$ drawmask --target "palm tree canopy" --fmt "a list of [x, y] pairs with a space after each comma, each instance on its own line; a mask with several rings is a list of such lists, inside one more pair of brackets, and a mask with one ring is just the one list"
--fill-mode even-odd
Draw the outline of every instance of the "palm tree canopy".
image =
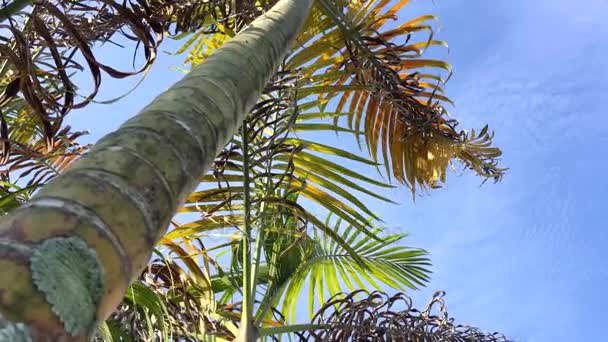
[[[178, 259], [157, 258], [125, 297], [125, 310], [103, 327], [106, 334], [116, 335], [126, 314], [142, 335], [142, 319], [166, 317], [170, 330], [161, 324], [160, 333], [187, 335], [218, 326], [218, 335], [235, 336], [236, 322], [228, 310], [240, 310], [229, 303], [243, 290], [245, 238], [239, 235], [217, 246], [195, 248], [195, 242], [220, 230], [256, 226], [261, 253], [257, 252], [254, 278], [266, 291], [260, 298], [255, 320], [262, 326], [289, 322], [304, 283], [309, 283], [310, 315], [325, 298], [340, 294], [342, 285], [350, 291], [369, 286], [413, 290], [428, 280], [426, 251], [393, 245], [405, 236], [401, 234], [383, 236], [372, 222], [379, 219], [354, 192], [365, 194], [384, 202], [393, 202], [370, 187], [388, 188], [392, 186], [339, 164], [338, 158], [374, 168], [384, 163], [387, 176], [407, 185], [413, 192], [437, 187], [446, 180], [446, 171], [452, 160], [458, 160], [484, 178], [500, 179], [504, 171], [496, 164], [501, 151], [491, 146], [492, 135], [487, 126], [478, 132], [459, 131], [442, 104], [452, 102], [442, 93], [444, 80], [436, 70], [452, 71], [444, 61], [422, 58], [427, 47], [447, 45], [433, 37], [433, 16], [421, 16], [389, 30], [386, 25], [407, 2], [317, 0], [291, 52], [249, 115], [243, 133], [221, 140], [230, 141], [214, 162], [211, 173], [200, 179], [199, 190], [187, 195], [181, 213], [200, 213], [201, 219], [174, 225], [159, 245]], [[207, 60], [214, 50], [230, 40], [275, 2], [149, 2], [117, 3], [102, 0], [97, 7], [76, 2], [38, 3], [11, 17], [8, 44], [19, 53], [8, 54], [0, 74], [5, 88], [0, 102], [11, 105], [2, 117], [3, 155], [10, 172], [21, 171], [24, 177], [32, 176], [24, 189], [10, 182], [4, 183], [6, 208], [17, 208], [39, 186], [69, 167], [78, 155], [88, 148], [75, 142], [80, 133], [63, 126], [63, 118], [73, 108], [81, 108], [95, 99], [103, 73], [120, 78], [145, 72], [155, 59], [157, 47], [165, 35], [189, 39], [178, 53], [190, 50], [186, 62], [197, 65]], [[124, 36], [144, 44], [144, 66], [132, 72], [121, 72], [99, 62], [89, 44], [111, 42], [113, 37], [131, 31]], [[331, 131], [352, 134], [366, 145], [370, 158], [307, 138], [308, 133]], [[67, 69], [82, 69], [73, 53], [77, 51], [95, 79], [92, 94], [78, 95]], [[299, 199], [314, 203], [338, 218], [332, 222], [319, 220]], [[207, 251], [223, 249], [231, 253], [231, 264], [227, 273]], [[244, 99], [240, 111], [253, 105], [255, 98]], [[412, 42], [409, 37], [427, 32], [428, 38]], [[189, 316], [189, 324], [177, 322], [182, 315]], [[36, 66], [23, 65], [24, 56]], [[167, 105], [147, 108], [165, 111]]]

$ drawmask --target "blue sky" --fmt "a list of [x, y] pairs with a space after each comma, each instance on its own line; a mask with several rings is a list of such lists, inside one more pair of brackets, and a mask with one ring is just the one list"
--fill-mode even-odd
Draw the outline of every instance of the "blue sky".
[[[488, 1], [484, 0], [418, 0], [399, 14], [405, 19], [428, 11], [438, 15], [443, 25], [438, 37], [449, 42], [451, 52], [447, 57], [456, 70], [446, 89], [457, 106], [451, 110], [465, 128], [480, 127], [487, 123], [496, 131], [496, 142], [504, 151], [503, 163], [511, 169], [501, 184], [480, 186], [480, 180], [470, 175], [451, 175], [445, 188], [411, 202], [409, 192], [404, 189], [394, 190], [391, 195], [403, 204], [398, 207], [373, 204], [371, 209], [380, 214], [392, 229], [405, 230], [413, 234], [406, 243], [429, 250], [432, 256], [434, 276], [429, 288], [413, 294], [419, 307], [425, 303], [436, 289], [447, 290], [448, 311], [459, 321], [490, 330], [501, 331], [513, 338], [529, 341], [601, 341], [608, 302], [603, 292], [608, 286], [608, 252], [605, 248], [608, 238], [608, 205], [604, 198], [608, 185], [608, 163], [604, 149], [608, 141], [608, 117], [603, 109], [608, 103], [608, 63], [604, 61], [608, 48], [608, 23], [605, 19], [608, 3], [604, 0], [589, 0], [582, 2], [539, 0]], [[148, 78], [132, 96], [111, 106], [96, 105], [70, 115], [74, 128], [91, 130], [91, 141], [115, 128], [130, 115], [135, 113], [162, 91], [182, 76], [168, 67], [179, 64], [180, 58], [161, 56]], [[103, 96], [120, 95], [133, 81], [106, 81]], [[124, 58], [126, 53], [108, 55], [108, 62]]]
[[605, 145], [608, 141], [608, 120], [605, 113], [608, 71], [604, 56], [608, 50], [608, 25], [599, 13], [607, 13], [608, 1], [585, 1], [583, 6], [577, 2], [536, 0], [498, 1], [437, 1], [433, 11], [439, 15], [443, 26], [440, 37], [448, 41], [451, 48], [449, 59], [454, 65], [455, 73], [446, 90], [458, 106], [453, 110], [464, 126], [478, 127], [487, 121], [496, 132], [496, 142], [504, 151], [504, 164], [512, 169], [501, 184], [478, 187], [478, 180], [471, 176], [453, 177], [445, 189], [400, 210], [383, 212], [388, 222], [402, 226], [413, 233], [411, 244], [426, 247], [432, 254], [435, 274], [431, 285], [419, 298], [429, 297], [434, 289], [440, 288], [448, 291], [448, 309], [457, 319], [480, 327], [502, 331], [512, 337], [532, 341], [601, 341], [604, 310], [608, 302], [601, 292], [608, 286], [608, 255], [606, 251], [608, 210], [604, 196], [608, 187]]

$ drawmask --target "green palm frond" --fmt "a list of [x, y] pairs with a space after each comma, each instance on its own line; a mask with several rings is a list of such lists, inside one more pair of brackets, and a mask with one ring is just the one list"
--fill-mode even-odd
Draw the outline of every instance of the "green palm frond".
[[28, 186], [23, 188], [16, 184], [5, 181], [0, 181], [0, 214], [6, 214], [13, 210], [19, 207], [24, 203], [27, 202], [33, 193], [39, 186], [38, 184]]
[[108, 319], [98, 325], [96, 335], [93, 339], [93, 342], [132, 342], [133, 340], [125, 328], [115, 321], [111, 319]]
[[[344, 173], [344, 167], [321, 155], [332, 156], [339, 155], [343, 158], [355, 162], [363, 163], [360, 159], [343, 150], [334, 148], [326, 148], [322, 145], [293, 138], [284, 142], [289, 149], [303, 147], [303, 151], [292, 155], [288, 152], [276, 154], [273, 159], [270, 179], [278, 183], [277, 190], [296, 191], [304, 197], [349, 222], [362, 231], [369, 230], [369, 222], [364, 215], [373, 216], [367, 205], [353, 195], [354, 191], [366, 194], [386, 202], [393, 201], [370, 190], [370, 186], [389, 187], [388, 185], [370, 178], [358, 172], [350, 170]], [[240, 171], [224, 171], [222, 175], [209, 175], [202, 179], [206, 189], [192, 193], [180, 213], [198, 212], [203, 215], [201, 219], [184, 224], [168, 234], [168, 238], [173, 239], [199, 232], [201, 233], [219, 229], [242, 226], [243, 220], [243, 177]], [[314, 216], [304, 208], [284, 199], [276, 192], [272, 194], [264, 194], [260, 201], [272, 202], [275, 207], [279, 205], [287, 209], [295, 211], [303, 218]], [[239, 157], [233, 154], [229, 159], [221, 161], [240, 169], [241, 165]], [[259, 188], [264, 186], [265, 174], [252, 177]], [[318, 154], [307, 153], [308, 149]], [[371, 166], [376, 164], [366, 160]]]
[[134, 282], [129, 288], [122, 305], [118, 309], [112, 317], [98, 328], [98, 339], [105, 342], [123, 341], [152, 340], [159, 338], [164, 341], [169, 340], [170, 332], [168, 324], [169, 314], [164, 298], [140, 282]]
[[[299, 79], [287, 74], [289, 78], [269, 86], [266, 94], [252, 112], [248, 122], [251, 144], [248, 148], [251, 159], [249, 166], [253, 202], [257, 212], [255, 225], [263, 221], [263, 211], [274, 215], [281, 210], [295, 213], [302, 221], [330, 234], [330, 230], [311, 213], [308, 205], [301, 205], [287, 199], [290, 193], [296, 193], [308, 202], [338, 216], [371, 237], [369, 217], [377, 218], [358, 194], [364, 194], [388, 203], [394, 203], [374, 188], [388, 188], [392, 186], [365, 175], [360, 169], [376, 167], [377, 163], [355, 153], [300, 137], [300, 135], [310, 135], [309, 130], [318, 131], [327, 128], [318, 123], [319, 116], [327, 116], [323, 113], [300, 114], [300, 109], [294, 97], [293, 84]], [[181, 225], [170, 232], [166, 237], [171, 240], [202, 235], [225, 229], [239, 230], [244, 225], [244, 174], [242, 138], [237, 134], [233, 140], [217, 158], [212, 171], [201, 179], [201, 189], [190, 195], [180, 213], [185, 214], [200, 213], [200, 218]], [[345, 162], [355, 167], [343, 167]]]
[[[233, 289], [240, 289], [241, 284], [234, 279], [228, 279], [222, 268], [209, 254], [214, 248], [205, 248], [201, 240], [189, 240], [182, 243], [183, 247], [164, 238], [159, 245], [166, 253], [157, 252], [158, 257], [153, 259], [137, 281], [131, 285], [121, 306], [106, 323], [99, 328], [98, 335], [104, 342], [120, 341], [119, 337], [125, 335], [136, 340], [175, 340], [194, 341], [203, 336], [211, 336], [231, 340], [236, 334], [238, 329], [234, 322], [238, 320], [238, 307], [216, 301], [215, 294], [229, 291]], [[212, 271], [216, 273], [212, 279], [209, 275]]]
[[303, 304], [299, 299], [303, 297], [302, 291], [308, 287], [308, 305], [311, 316], [320, 305], [328, 298], [346, 290], [348, 292], [373, 287], [379, 290], [390, 288], [397, 290], [416, 289], [425, 284], [429, 279], [429, 269], [430, 263], [425, 250], [400, 245], [407, 234], [383, 234], [384, 229], [376, 228], [373, 233], [381, 239], [373, 239], [350, 226], [341, 229], [339, 219], [332, 228], [352, 249], [347, 251], [325, 234], [312, 231], [312, 235], [304, 233], [299, 237], [284, 235], [270, 235], [266, 237], [271, 247], [266, 249], [266, 259], [269, 263], [269, 276], [266, 300], [272, 302], [288, 320], [295, 320], [296, 308]]

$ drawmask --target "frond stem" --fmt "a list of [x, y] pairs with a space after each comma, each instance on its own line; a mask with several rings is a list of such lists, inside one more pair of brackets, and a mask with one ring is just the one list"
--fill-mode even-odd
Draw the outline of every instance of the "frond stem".
[[242, 242], [243, 264], [243, 304], [241, 321], [242, 327], [248, 327], [252, 322], [254, 297], [255, 295], [254, 289], [250, 286], [252, 283], [252, 264], [250, 248], [251, 230], [251, 220], [250, 177], [248, 145], [248, 127], [247, 122], [245, 119], [242, 125], [242, 142], [243, 164], [243, 172], [244, 178], [243, 182], [244, 188], [244, 230]]

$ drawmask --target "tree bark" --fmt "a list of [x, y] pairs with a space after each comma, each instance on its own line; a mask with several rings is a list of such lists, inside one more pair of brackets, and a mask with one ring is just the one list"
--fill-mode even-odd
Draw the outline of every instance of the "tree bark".
[[0, 224], [0, 320], [4, 320], [5, 328], [0, 323], [0, 340], [22, 341], [87, 341], [95, 330], [95, 322], [105, 320], [120, 303], [129, 284], [148, 262], [153, 247], [165, 233], [171, 218], [208, 169], [217, 153], [231, 138], [293, 42], [309, 12], [313, 0], [281, 0], [278, 4], [230, 41], [114, 132], [104, 137], [66, 173], [46, 185], [28, 204], [5, 217]]

